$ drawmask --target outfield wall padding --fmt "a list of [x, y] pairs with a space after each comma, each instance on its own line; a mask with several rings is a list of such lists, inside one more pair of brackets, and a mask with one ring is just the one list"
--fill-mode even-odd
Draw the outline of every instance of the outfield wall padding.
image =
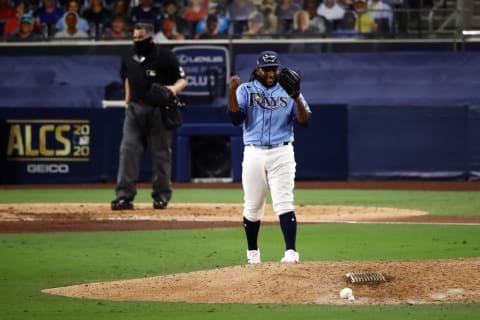
[[468, 143], [467, 106], [367, 106], [357, 105], [348, 107], [348, 129], [349, 153], [348, 157], [349, 177], [359, 179], [367, 178], [382, 179], [417, 178], [434, 178], [463, 179], [469, 176], [468, 155]]
[[[433, 52], [423, 51], [401, 52], [355, 52], [335, 53], [321, 52], [297, 53], [280, 51], [282, 66], [286, 65], [299, 71], [302, 78], [302, 91], [311, 105], [340, 104], [389, 105], [425, 105], [480, 104], [480, 77], [480, 54], [476, 52]], [[0, 56], [0, 107], [75, 107], [102, 108], [101, 99], [110, 94], [123, 96], [120, 91], [108, 92], [112, 85], [124, 83], [119, 74], [121, 50], [117, 54], [99, 55], [95, 54], [57, 55]], [[257, 53], [245, 53], [239, 50], [232, 53], [232, 62], [225, 60], [219, 81], [210, 93], [214, 96], [188, 95], [182, 96], [192, 105], [210, 104], [221, 108], [225, 100], [225, 84], [227, 67], [241, 76], [242, 81], [247, 81], [256, 65]], [[200, 81], [210, 77], [211, 65], [207, 61], [219, 59], [218, 52], [201, 50], [202, 46], [191, 46], [192, 56], [201, 58], [207, 62], [189, 65], [192, 59], [182, 59], [189, 81], [187, 92], [200, 86]], [[209, 46], [207, 47], [224, 51], [224, 46]]]
[[[422, 106], [314, 105], [312, 119], [309, 128], [295, 127], [295, 152], [298, 180], [425, 179], [474, 180], [480, 177], [480, 106]], [[0, 108], [0, 184], [47, 183], [114, 182], [116, 177], [124, 112], [122, 108], [97, 109], [35, 108]], [[194, 136], [227, 136], [230, 150], [231, 178], [235, 181], [240, 181], [242, 152], [241, 129], [230, 124], [225, 108], [204, 107], [186, 108], [184, 112], [185, 126], [175, 131], [172, 148], [173, 166], [172, 181], [185, 182], [192, 180], [191, 166], [197, 159], [192, 154], [188, 140]], [[139, 181], [149, 182], [151, 178], [151, 163], [148, 152], [144, 157]], [[217, 149], [204, 144], [204, 154], [210, 154]]]

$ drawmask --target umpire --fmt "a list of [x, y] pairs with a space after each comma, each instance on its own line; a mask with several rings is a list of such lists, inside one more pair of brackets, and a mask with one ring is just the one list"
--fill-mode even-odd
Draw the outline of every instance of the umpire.
[[187, 83], [184, 72], [175, 54], [168, 49], [155, 45], [153, 41], [154, 32], [153, 25], [144, 23], [139, 23], [134, 26], [133, 39], [133, 46], [123, 58], [120, 72], [125, 84], [125, 101], [127, 105], [123, 127], [123, 135], [120, 148], [119, 166], [115, 191], [117, 197], [111, 203], [111, 210], [124, 210], [133, 209], [133, 202], [137, 192], [136, 185], [144, 152], [147, 147], [151, 150], [153, 175], [152, 180], [152, 187], [153, 209], [165, 209], [172, 196], [171, 181], [171, 149], [172, 131], [165, 126], [166, 110], [170, 106], [176, 95], [186, 87]]

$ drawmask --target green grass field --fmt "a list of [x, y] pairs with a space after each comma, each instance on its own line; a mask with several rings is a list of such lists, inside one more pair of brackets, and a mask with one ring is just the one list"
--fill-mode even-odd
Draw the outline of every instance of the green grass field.
[[[371, 306], [287, 305], [261, 304], [248, 305], [234, 304], [201, 304], [146, 302], [118, 302], [76, 299], [47, 295], [40, 292], [43, 288], [98, 281], [135, 278], [244, 264], [244, 237], [243, 228], [235, 228], [117, 232], [13, 234], [0, 234], [0, 319], [211, 319], [449, 319], [476, 319], [480, 313], [480, 303], [462, 304]], [[425, 259], [463, 257], [480, 257], [480, 226], [442, 225], [324, 224], [298, 226], [298, 248], [303, 261], [334, 260], [413, 259]], [[322, 204], [382, 206], [420, 209], [437, 216], [480, 216], [480, 194], [475, 192], [379, 191], [345, 190], [296, 190], [296, 204]], [[113, 197], [113, 191], [104, 189], [93, 190], [75, 189], [35, 189], [31, 190], [9, 189], [0, 191], [0, 203], [29, 202], [55, 202], [61, 192], [64, 202], [109, 202]], [[173, 201], [180, 202], [241, 202], [242, 190], [177, 189]], [[278, 261], [283, 250], [283, 242], [278, 226], [262, 227], [260, 238], [263, 261]], [[136, 200], [150, 202], [149, 190], [141, 190]]]

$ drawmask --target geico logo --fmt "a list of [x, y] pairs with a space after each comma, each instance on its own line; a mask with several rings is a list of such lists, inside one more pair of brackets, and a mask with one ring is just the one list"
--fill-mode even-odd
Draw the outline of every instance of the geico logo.
[[224, 61], [224, 57], [222, 56], [196, 56], [180, 55], [178, 56], [180, 64], [195, 63], [223, 63]]
[[27, 167], [27, 172], [30, 173], [59, 173], [64, 174], [69, 173], [69, 165], [67, 164], [28, 164]]
[[187, 82], [189, 86], [207, 86], [209, 82], [210, 83], [211, 83], [213, 87], [215, 84], [215, 77], [212, 75], [202, 75], [194, 76], [196, 75], [191, 75], [186, 77]]

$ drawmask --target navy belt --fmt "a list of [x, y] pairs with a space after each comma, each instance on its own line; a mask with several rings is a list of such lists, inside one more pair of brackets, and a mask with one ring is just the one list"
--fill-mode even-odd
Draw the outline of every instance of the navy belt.
[[271, 149], [292, 144], [292, 142], [283, 142], [283, 143], [267, 145], [261, 145], [247, 144], [247, 146], [251, 146], [256, 148], [265, 149]]

